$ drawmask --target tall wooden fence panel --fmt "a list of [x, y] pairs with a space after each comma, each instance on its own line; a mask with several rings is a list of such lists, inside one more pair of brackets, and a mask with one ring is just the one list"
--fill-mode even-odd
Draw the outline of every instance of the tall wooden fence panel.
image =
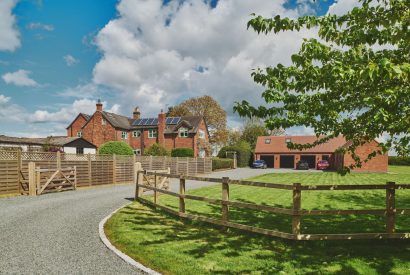
[[55, 170], [60, 168], [64, 169], [72, 167], [76, 167], [77, 182], [78, 187], [107, 184], [126, 183], [132, 183], [134, 179], [134, 162], [141, 162], [143, 168], [147, 170], [165, 170], [170, 168], [173, 173], [189, 175], [203, 174], [212, 172], [212, 162], [211, 158], [181, 158], [146, 156], [123, 156], [101, 155], [83, 155], [49, 152], [31, 152], [9, 151], [0, 151], [0, 194], [19, 193], [28, 194], [28, 164], [33, 161], [37, 169], [44, 169]]
[[20, 158], [19, 152], [5, 151], [0, 151], [0, 194], [19, 193], [20, 189], [19, 184], [19, 175], [20, 163], [19, 156]]
[[148, 156], [137, 156], [136, 161], [141, 163], [144, 170], [162, 170], [170, 168], [172, 174], [183, 174], [188, 175], [207, 174], [212, 172], [212, 158], [199, 158], [177, 157]]

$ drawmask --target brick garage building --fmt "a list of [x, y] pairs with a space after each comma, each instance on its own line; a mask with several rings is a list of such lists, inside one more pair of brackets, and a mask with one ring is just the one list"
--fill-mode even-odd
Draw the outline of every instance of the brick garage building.
[[144, 155], [144, 150], [153, 144], [158, 143], [170, 150], [176, 148], [193, 148], [195, 156], [205, 157], [207, 151], [209, 140], [209, 132], [205, 120], [200, 116], [168, 117], [162, 112], [155, 118], [141, 118], [139, 108], [134, 109], [132, 118], [104, 111], [102, 103], [99, 101], [96, 105], [96, 110], [93, 115], [79, 114], [67, 128], [67, 136], [71, 137], [75, 136], [82, 137], [95, 145], [99, 148], [104, 143], [110, 141], [123, 141], [130, 145], [134, 150], [137, 155]]
[[[319, 145], [313, 148], [306, 149], [301, 151], [297, 150], [291, 150], [287, 148], [287, 142], [302, 144], [312, 143], [318, 139], [314, 136], [262, 136], [258, 138], [255, 150], [255, 159], [261, 159], [267, 161], [268, 167], [275, 168], [296, 168], [296, 163], [301, 160], [308, 161], [310, 168], [316, 168], [316, 165], [319, 160], [328, 160], [332, 169], [337, 169], [355, 163], [349, 154], [334, 154], [335, 150], [341, 147], [348, 146], [349, 142], [342, 136], [329, 140], [327, 143]], [[362, 165], [362, 167], [354, 169], [354, 171], [371, 172], [387, 172], [388, 162], [388, 157], [386, 153], [385, 155], [378, 155]], [[365, 159], [370, 152], [379, 149], [377, 141], [372, 141], [358, 148], [356, 152], [361, 159]]]

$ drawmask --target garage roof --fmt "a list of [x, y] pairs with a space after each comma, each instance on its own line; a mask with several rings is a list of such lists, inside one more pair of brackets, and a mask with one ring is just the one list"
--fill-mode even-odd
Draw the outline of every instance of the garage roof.
[[312, 153], [333, 153], [337, 148], [341, 147], [346, 144], [346, 139], [342, 136], [337, 137], [330, 140], [326, 143], [317, 146], [312, 148], [301, 150], [303, 151], [295, 150], [291, 150], [287, 148], [287, 142], [290, 141], [294, 143], [301, 144], [313, 143], [315, 141], [319, 139], [315, 136], [260, 136], [258, 138], [255, 150], [255, 153]]

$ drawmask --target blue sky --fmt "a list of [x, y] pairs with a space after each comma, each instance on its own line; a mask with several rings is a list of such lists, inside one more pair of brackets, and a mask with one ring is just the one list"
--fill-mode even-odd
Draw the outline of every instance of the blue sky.
[[[0, 67], [0, 134], [23, 136], [40, 136], [65, 134], [65, 127], [78, 111], [93, 113], [95, 99], [101, 98], [105, 104], [104, 108], [129, 116], [133, 107], [139, 105], [144, 116], [155, 116], [161, 108], [172, 105], [192, 96], [207, 94], [215, 97], [228, 112], [230, 126], [237, 127], [241, 122], [232, 112], [233, 101], [244, 98], [259, 104], [261, 88], [254, 85], [250, 77], [250, 69], [260, 66], [288, 62], [291, 53], [296, 51], [302, 38], [313, 36], [312, 32], [306, 31], [296, 35], [284, 34], [280, 37], [260, 37], [245, 28], [251, 11], [271, 17], [276, 14], [293, 17], [305, 14], [325, 14], [331, 5], [336, 10], [354, 0], [326, 1], [294, 0], [257, 0], [253, 1], [229, 0], [163, 0], [67, 0], [63, 1], [47, 0], [0, 0], [0, 11], [0, 32]], [[301, 134], [310, 131], [306, 129], [293, 129]]]

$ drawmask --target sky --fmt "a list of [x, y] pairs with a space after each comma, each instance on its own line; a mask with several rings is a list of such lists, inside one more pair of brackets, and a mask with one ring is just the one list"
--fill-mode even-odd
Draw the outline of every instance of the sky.
[[[264, 89], [252, 82], [251, 71], [256, 68], [290, 63], [290, 55], [298, 51], [303, 38], [316, 37], [314, 30], [302, 30], [297, 33], [289, 32], [276, 35], [258, 35], [245, 27], [251, 13], [267, 16], [279, 15], [294, 18], [304, 15], [342, 14], [358, 4], [356, 0], [146, 0], [0, 0], [0, 134], [15, 136], [35, 137], [54, 135], [65, 135], [65, 129], [79, 112], [93, 114], [97, 99], [102, 99], [105, 110], [131, 117], [134, 106], [139, 106], [143, 117], [154, 117], [163, 109], [195, 96], [210, 95], [216, 99], [228, 113], [228, 122], [231, 127], [240, 127], [241, 119], [231, 111], [235, 101], [247, 100], [255, 104], [263, 104], [261, 93]], [[311, 129], [298, 127], [287, 130], [287, 134], [311, 134]]]

